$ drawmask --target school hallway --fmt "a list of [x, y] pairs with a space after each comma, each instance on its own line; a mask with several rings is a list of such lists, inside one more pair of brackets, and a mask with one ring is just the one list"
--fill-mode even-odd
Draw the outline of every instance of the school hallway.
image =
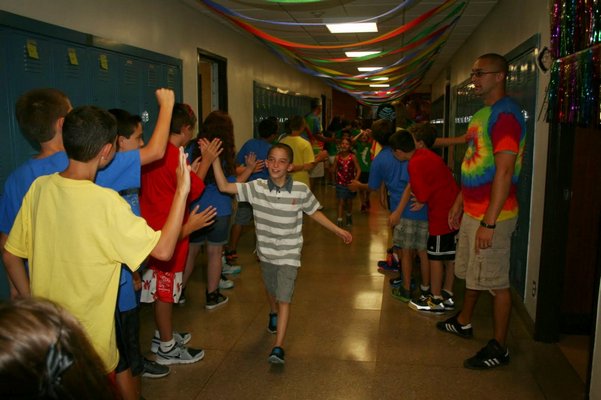
[[[473, 322], [474, 339], [465, 339], [438, 331], [434, 323], [449, 317], [450, 312], [440, 316], [416, 312], [390, 295], [389, 279], [394, 273], [380, 274], [375, 267], [378, 260], [383, 258], [388, 245], [387, 214], [377, 203], [377, 194], [373, 194], [370, 214], [359, 214], [356, 200], [352, 244], [347, 246], [338, 238], [309, 218], [305, 218], [303, 258], [291, 309], [291, 317], [285, 342], [286, 362], [283, 366], [269, 364], [267, 359], [275, 337], [267, 332], [268, 310], [258, 264], [253, 253], [254, 232], [245, 231], [238, 249], [241, 274], [233, 277], [235, 288], [223, 291], [230, 299], [226, 305], [211, 311], [204, 309], [206, 255], [201, 253], [191, 282], [186, 291], [186, 305], [174, 307], [174, 326], [176, 330], [191, 332], [193, 336], [189, 346], [203, 348], [206, 354], [203, 360], [195, 364], [172, 366], [170, 376], [160, 379], [143, 379], [143, 396], [147, 399], [506, 399], [576, 399], [584, 397], [585, 385], [556, 345], [535, 342], [517, 312], [513, 311], [508, 341], [511, 357], [511, 364], [489, 371], [474, 371], [463, 368], [463, 360], [475, 354], [492, 336], [492, 321], [490, 317], [490, 295], [482, 296]], [[329, 218], [336, 220], [335, 188], [319, 186], [315, 192]], [[154, 327], [151, 307], [145, 306], [142, 310], [141, 346], [148, 351]], [[462, 294], [456, 289], [457, 310], [461, 307]], [[459, 289], [463, 282], [457, 281], [455, 287]]]

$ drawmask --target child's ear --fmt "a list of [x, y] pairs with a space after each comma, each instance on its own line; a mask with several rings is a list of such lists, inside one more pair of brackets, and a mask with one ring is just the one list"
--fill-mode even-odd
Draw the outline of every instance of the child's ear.
[[113, 145], [113, 143], [106, 143], [101, 149], [100, 153], [99, 154], [101, 158], [101, 159], [105, 160], [109, 158]]

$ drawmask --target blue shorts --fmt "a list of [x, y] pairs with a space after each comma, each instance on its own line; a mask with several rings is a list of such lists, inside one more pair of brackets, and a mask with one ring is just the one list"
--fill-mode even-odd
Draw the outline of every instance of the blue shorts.
[[198, 244], [207, 242], [208, 244], [215, 245], [224, 245], [228, 243], [229, 229], [229, 225], [230, 215], [225, 216], [219, 216], [215, 218], [215, 222], [211, 225], [193, 232], [189, 238], [190, 243]]
[[336, 184], [336, 198], [344, 200], [348, 199], [352, 199], [356, 197], [357, 193], [358, 192], [353, 192], [349, 190], [347, 186]]

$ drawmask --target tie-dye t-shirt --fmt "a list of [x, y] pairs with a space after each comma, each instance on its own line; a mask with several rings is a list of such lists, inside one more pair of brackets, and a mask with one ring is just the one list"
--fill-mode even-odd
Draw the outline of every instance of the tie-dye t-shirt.
[[505, 220], [516, 217], [518, 212], [518, 203], [516, 195], [516, 188], [521, 170], [525, 139], [525, 122], [519, 105], [508, 97], [504, 97], [491, 106], [486, 106], [474, 114], [468, 127], [467, 136], [468, 147], [465, 154], [461, 169], [462, 189], [465, 213], [477, 219], [481, 219], [489, 206], [492, 183], [496, 171], [494, 155], [500, 152], [506, 152], [517, 154], [516, 162], [510, 190], [508, 196], [497, 220]]

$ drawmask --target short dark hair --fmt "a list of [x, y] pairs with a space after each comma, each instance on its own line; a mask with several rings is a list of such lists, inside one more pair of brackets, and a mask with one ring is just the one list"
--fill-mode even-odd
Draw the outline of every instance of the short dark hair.
[[175, 134], [180, 134], [181, 130], [184, 126], [189, 125], [195, 127], [197, 122], [197, 118], [195, 113], [189, 105], [184, 103], [175, 103], [174, 106], [171, 120], [170, 129], [170, 133]]
[[62, 92], [56, 89], [50, 88], [36, 89], [27, 92], [20, 96], [16, 103], [15, 112], [19, 127], [24, 135], [29, 139], [39, 143], [44, 143], [54, 138], [57, 132], [54, 129], [54, 125], [58, 119], [66, 116], [71, 107], [68, 97]]
[[488, 53], [480, 56], [478, 59], [485, 59], [489, 61], [494, 64], [495, 64], [496, 68], [497, 68], [507, 76], [509, 69], [508, 63], [506, 59], [503, 56], [496, 53]]
[[137, 115], [131, 115], [128, 111], [121, 109], [110, 109], [109, 112], [116, 118], [117, 124], [117, 135], [122, 136], [129, 139], [136, 129], [137, 127], [142, 121], [141, 117]]
[[432, 148], [435, 142], [437, 135], [436, 129], [429, 123], [425, 122], [426, 123], [417, 123], [412, 125], [408, 130], [413, 136], [416, 142], [422, 141], [427, 148], [430, 149]]
[[117, 135], [117, 123], [115, 118], [112, 114], [105, 110], [95, 106], [82, 106], [74, 109], [66, 115], [63, 127], [63, 141], [65, 149], [69, 158], [81, 162], [88, 162], [98, 155], [104, 145], [108, 143], [114, 143]]
[[270, 118], [265, 119], [261, 120], [258, 126], [258, 130], [260, 138], [267, 138], [278, 133], [278, 125], [277, 120]]
[[374, 121], [371, 128], [372, 132], [372, 137], [382, 146], [387, 146], [390, 136], [394, 131], [394, 127], [393, 123], [389, 120], [383, 119], [378, 120]]
[[296, 131], [302, 128], [305, 122], [303, 117], [299, 115], [295, 115], [289, 118], [289, 126], [292, 131]]
[[294, 162], [293, 161], [293, 153], [294, 155], [292, 148], [288, 145], [284, 143], [276, 143], [271, 146], [271, 147], [268, 152], [268, 157], [271, 155], [274, 149], [283, 149], [287, 154], [290, 163]]
[[390, 136], [389, 141], [390, 147], [394, 150], [400, 150], [403, 152], [407, 153], [411, 152], [415, 150], [415, 144], [412, 134], [405, 130], [401, 130]]

